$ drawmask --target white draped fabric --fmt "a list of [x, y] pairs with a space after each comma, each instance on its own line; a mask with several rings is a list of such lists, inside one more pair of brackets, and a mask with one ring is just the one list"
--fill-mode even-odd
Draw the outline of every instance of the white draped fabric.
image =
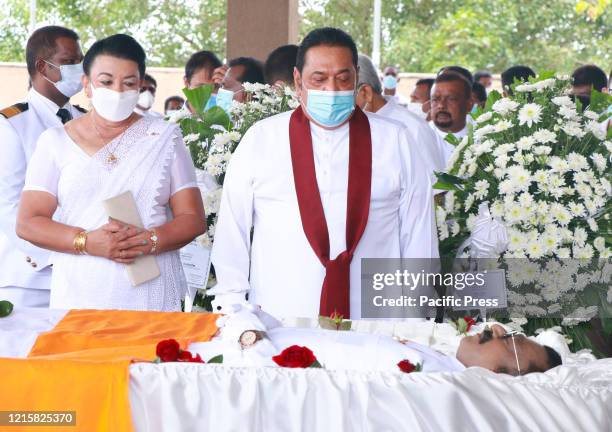
[[[38, 145], [29, 165], [24, 190], [44, 191], [57, 197], [58, 209], [54, 217], [58, 222], [88, 230], [95, 230], [109, 221], [102, 201], [131, 190], [145, 228], [150, 228], [165, 224], [171, 217], [168, 201], [173, 194], [187, 187], [196, 187], [195, 170], [177, 127], [162, 120], [146, 117], [137, 121], [127, 131], [90, 157], [70, 138], [63, 127], [49, 129], [41, 135]], [[51, 308], [87, 308], [153, 310], [179, 310], [186, 286], [178, 251], [171, 251], [155, 256], [161, 271], [160, 277], [135, 287], [129, 281], [124, 265], [99, 257], [59, 253], [52, 253], [53, 270], [51, 286]], [[111, 152], [119, 158], [117, 163], [109, 164], [105, 161]]]
[[612, 423], [612, 358], [577, 366], [562, 367], [545, 374], [534, 374], [519, 378], [495, 374], [480, 368], [469, 369], [461, 373], [422, 373], [404, 374], [389, 372], [330, 371], [318, 369], [294, 370], [275, 368], [236, 368], [212, 365], [206, 366], [174, 364], [136, 364], [131, 366], [130, 398], [136, 430], [153, 432], [210, 430], [221, 431], [340, 431], [363, 432], [448, 431], [606, 431]]
[[[398, 372], [312, 369], [289, 369], [274, 367], [232, 367], [225, 365], [207, 365], [170, 363], [162, 364], [137, 363], [130, 366], [130, 401], [136, 431], [189, 431], [204, 430], [227, 431], [416, 431], [608, 431], [612, 422], [612, 359], [594, 360], [589, 354], [570, 354], [564, 365], [547, 372], [518, 377], [498, 374], [479, 368], [470, 368], [458, 373], [441, 372], [403, 374]], [[25, 357], [39, 332], [50, 330], [66, 312], [53, 310], [16, 309], [10, 317], [0, 319], [0, 357]], [[439, 325], [435, 331], [426, 323], [419, 323], [416, 328], [408, 323], [360, 321], [355, 324], [356, 329], [381, 334], [396, 334], [421, 341], [432, 340], [444, 351], [451, 351], [459, 338], [449, 325]]]

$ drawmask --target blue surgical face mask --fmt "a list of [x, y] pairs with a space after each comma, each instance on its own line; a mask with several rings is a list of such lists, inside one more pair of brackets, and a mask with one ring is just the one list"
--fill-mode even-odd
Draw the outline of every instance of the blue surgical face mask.
[[397, 85], [397, 78], [391, 75], [386, 75], [383, 80], [383, 87], [386, 89], [396, 89]]
[[226, 89], [221, 88], [218, 91], [216, 98], [216, 105], [223, 109], [230, 116], [231, 110], [232, 102], [234, 98], [234, 92]]
[[206, 105], [204, 109], [204, 111], [206, 111], [214, 106], [218, 105], [217, 104], [216, 102], [217, 96], [216, 94], [211, 94], [210, 98], [208, 100]]
[[307, 89], [307, 103], [306, 110], [310, 117], [317, 123], [326, 127], [335, 127], [340, 125], [347, 120], [355, 109], [355, 90], [341, 91], [326, 91]]

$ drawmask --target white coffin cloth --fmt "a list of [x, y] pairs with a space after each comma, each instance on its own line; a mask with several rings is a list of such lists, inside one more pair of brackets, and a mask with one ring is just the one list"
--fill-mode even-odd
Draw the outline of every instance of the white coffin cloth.
[[[519, 377], [496, 374], [480, 368], [471, 368], [459, 373], [442, 372], [403, 374], [395, 372], [310, 369], [302, 370], [267, 367], [237, 367], [175, 363], [159, 364], [138, 363], [130, 367], [130, 399], [134, 424], [137, 431], [320, 431], [457, 431], [462, 430], [485, 431], [551, 431], [556, 430], [589, 431], [611, 431], [612, 419], [612, 359], [594, 360], [586, 354], [572, 354], [564, 365], [548, 372]], [[16, 309], [10, 317], [0, 319], [0, 357], [25, 357], [39, 332], [50, 330], [65, 315], [64, 311], [37, 309]], [[441, 347], [454, 345], [454, 331], [447, 326], [439, 326], [435, 332], [423, 331], [427, 323], [420, 324], [421, 329], [415, 332], [402, 323], [358, 322], [358, 330], [382, 334], [401, 334], [418, 339], [419, 334], [430, 334], [429, 338]]]

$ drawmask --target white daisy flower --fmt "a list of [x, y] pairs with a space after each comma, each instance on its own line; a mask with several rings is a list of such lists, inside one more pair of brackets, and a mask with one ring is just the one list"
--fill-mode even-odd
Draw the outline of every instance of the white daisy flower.
[[542, 107], [535, 103], [528, 103], [523, 106], [520, 110], [518, 115], [519, 117], [519, 125], [527, 124], [528, 127], [532, 127], [533, 124], [539, 123], [541, 119]]

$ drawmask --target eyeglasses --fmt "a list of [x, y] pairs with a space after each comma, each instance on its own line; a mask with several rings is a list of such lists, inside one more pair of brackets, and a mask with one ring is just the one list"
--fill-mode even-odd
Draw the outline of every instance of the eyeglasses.
[[500, 337], [503, 339], [511, 338], [514, 351], [514, 354], [516, 362], [519, 377], [520, 375], [521, 377], [521, 370], [519, 362], [517, 350], [515, 340], [515, 335], [520, 335], [521, 333], [515, 330], [508, 332], [502, 336]]

